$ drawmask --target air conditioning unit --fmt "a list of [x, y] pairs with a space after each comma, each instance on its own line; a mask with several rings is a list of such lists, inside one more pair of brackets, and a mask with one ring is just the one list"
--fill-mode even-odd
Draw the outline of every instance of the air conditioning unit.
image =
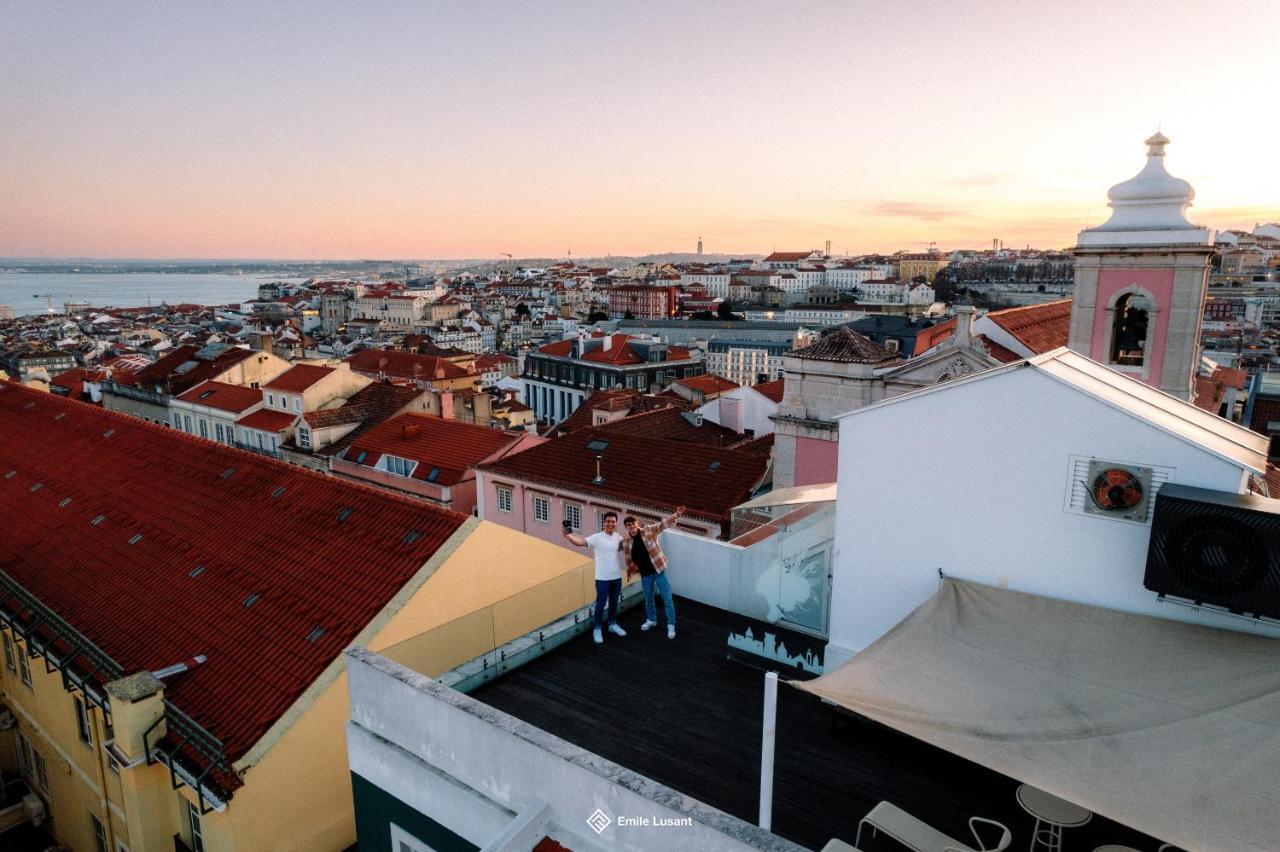
[[1280, 504], [1280, 500], [1222, 492], [1169, 483], [1161, 488], [1156, 502], [1144, 580], [1146, 589], [1201, 604], [1220, 606], [1232, 612], [1251, 616], [1280, 618]]
[[28, 793], [22, 797], [21, 801], [24, 813], [33, 826], [38, 827], [42, 825], [46, 817], [46, 808], [43, 800], [38, 794], [32, 793]]
[[1088, 463], [1086, 476], [1082, 484], [1086, 492], [1083, 510], [1088, 514], [1141, 522], [1146, 520], [1152, 492], [1152, 468], [1091, 459]]

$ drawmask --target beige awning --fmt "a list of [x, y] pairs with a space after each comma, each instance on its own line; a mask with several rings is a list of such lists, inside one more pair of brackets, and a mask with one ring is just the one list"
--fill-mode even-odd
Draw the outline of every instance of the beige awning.
[[794, 685], [886, 725], [1076, 803], [1106, 817], [1189, 850], [1272, 850], [1280, 848], [1280, 640], [1197, 626], [947, 579], [937, 594], [856, 657], [819, 679]]

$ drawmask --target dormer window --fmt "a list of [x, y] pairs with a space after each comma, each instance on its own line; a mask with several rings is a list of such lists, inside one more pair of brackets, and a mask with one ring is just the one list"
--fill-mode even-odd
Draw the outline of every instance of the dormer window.
[[1123, 296], [1116, 302], [1112, 323], [1110, 362], [1117, 365], [1139, 367], [1144, 366], [1148, 335], [1149, 317], [1152, 307], [1150, 299], [1144, 295], [1131, 293]]
[[417, 462], [391, 455], [384, 456], [385, 468], [389, 473], [406, 478], [410, 477], [417, 466]]

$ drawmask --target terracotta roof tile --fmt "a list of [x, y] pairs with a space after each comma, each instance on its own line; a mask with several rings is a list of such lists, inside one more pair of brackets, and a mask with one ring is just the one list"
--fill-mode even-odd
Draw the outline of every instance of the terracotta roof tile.
[[264, 386], [265, 389], [287, 392], [301, 393], [334, 372], [335, 368], [321, 365], [299, 364], [292, 367]]
[[986, 317], [1000, 326], [1035, 354], [1042, 354], [1067, 345], [1070, 323], [1072, 300], [1066, 299], [1046, 303], [989, 312]]
[[693, 443], [717, 447], [731, 445], [743, 441], [739, 433], [703, 418], [700, 425], [694, 425], [692, 418], [697, 419], [697, 415], [675, 407], [667, 407], [630, 415], [595, 428], [614, 434], [626, 434], [685, 443]]
[[[0, 478], [0, 515], [5, 518], [0, 554], [3, 571], [110, 656], [127, 673], [154, 670], [204, 653], [207, 663], [166, 679], [166, 697], [221, 741], [229, 762], [244, 756], [464, 521], [465, 516], [197, 438], [138, 419], [0, 382], [0, 469], [15, 475]], [[225, 778], [224, 787], [239, 786], [239, 779]]]
[[785, 387], [785, 380], [779, 379], [774, 381], [761, 383], [754, 385], [754, 389], [775, 403], [781, 403]]
[[[349, 445], [341, 457], [346, 461], [373, 468], [384, 455], [392, 455], [418, 463], [412, 475], [413, 479], [434, 482], [443, 485], [454, 485], [463, 479], [469, 469], [519, 442], [523, 435], [424, 414], [410, 413], [395, 417], [370, 430]], [[430, 476], [432, 469], [438, 471], [434, 479]]]
[[[720, 523], [727, 534], [729, 509], [749, 499], [761, 482], [768, 467], [772, 434], [740, 448], [719, 448], [692, 444], [682, 445], [679, 452], [672, 452], [670, 441], [638, 435], [622, 434], [599, 428], [586, 428], [480, 468], [494, 476], [515, 478], [666, 511], [684, 503], [692, 515]], [[596, 456], [602, 456], [603, 484], [594, 484]]]
[[292, 427], [299, 415], [264, 408], [237, 419], [236, 424], [242, 427], [261, 431], [278, 433]]
[[852, 330], [845, 326], [840, 326], [812, 345], [787, 353], [786, 357], [807, 360], [817, 360], [848, 363], [885, 364], [899, 360], [898, 356], [877, 344], [869, 338]]
[[262, 390], [214, 381], [207, 381], [180, 395], [177, 399], [186, 402], [236, 413], [242, 412], [263, 401]]
[[1023, 360], [1022, 356], [998, 343], [989, 339], [986, 335], [977, 335], [976, 339], [982, 342], [989, 355], [1001, 363], [1013, 363], [1017, 361]]
[[471, 375], [467, 370], [443, 358], [398, 350], [367, 349], [359, 352], [347, 359], [353, 370], [362, 374], [375, 377], [382, 376], [398, 379], [428, 381], [442, 379], [455, 379]]
[[741, 386], [726, 378], [713, 374], [705, 374], [703, 375], [680, 379], [676, 383], [691, 390], [701, 392], [706, 396], [722, 394]]
[[[376, 382], [363, 388], [347, 400], [341, 408], [330, 410], [335, 413], [354, 407], [359, 414], [359, 425], [349, 433], [328, 446], [316, 451], [316, 455], [336, 455], [367, 431], [399, 413], [427, 392], [412, 386], [398, 385], [387, 382]], [[323, 428], [323, 417], [316, 428]], [[315, 412], [322, 415], [328, 412]], [[336, 425], [332, 421], [327, 425]]]

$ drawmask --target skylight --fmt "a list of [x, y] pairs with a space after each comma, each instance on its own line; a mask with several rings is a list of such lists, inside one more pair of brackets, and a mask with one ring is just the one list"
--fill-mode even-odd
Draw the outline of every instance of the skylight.
[[102, 436], [106, 438], [109, 438], [115, 434], [114, 428], [107, 430]]
[[306, 637], [308, 642], [316, 642], [325, 632], [323, 627], [315, 627]]
[[221, 474], [221, 478], [224, 479], [228, 478], [234, 474], [235, 470], [234, 468], [228, 468]]
[[16, 475], [16, 470], [11, 470], [5, 474], [5, 479], [9, 479]]
[[423, 533], [419, 530], [411, 530], [403, 537], [403, 543], [408, 544], [412, 544], [422, 537]]
[[131, 545], [137, 544], [139, 542], [143, 539], [143, 534], [137, 533], [130, 538], [128, 543]]
[[205, 566], [201, 564], [202, 565], [198, 565], [189, 572], [189, 576], [194, 578], [200, 576], [205, 570]]
[[91, 524], [96, 526], [101, 524], [105, 519], [105, 515], [99, 515], [92, 519]]
[[43, 483], [37, 483], [33, 485], [28, 489], [32, 492], [35, 492], [39, 490], [43, 487]]
[[344, 522], [350, 517], [354, 510], [352, 507], [344, 507], [337, 513], [337, 520], [340, 522]]
[[606, 449], [608, 445], [608, 441], [601, 439], [595, 439], [587, 443], [586, 448], [595, 452], [600, 452]]
[[249, 607], [256, 603], [260, 598], [260, 594], [256, 592], [249, 594], [244, 600], [242, 605], [245, 607]]
[[63, 499], [58, 503], [59, 507], [65, 507], [72, 502], [72, 498], [68, 497]]
[[209, 389], [204, 391], [200, 394], [198, 396], [199, 399], [205, 399], [214, 394], [215, 391], [213, 389]]
[[273, 490], [271, 497], [277, 498], [281, 496], [286, 492], [287, 488], [284, 486], [280, 486]]
[[708, 466], [708, 471], [717, 471], [720, 467], [721, 462], [717, 460], [711, 462]]

